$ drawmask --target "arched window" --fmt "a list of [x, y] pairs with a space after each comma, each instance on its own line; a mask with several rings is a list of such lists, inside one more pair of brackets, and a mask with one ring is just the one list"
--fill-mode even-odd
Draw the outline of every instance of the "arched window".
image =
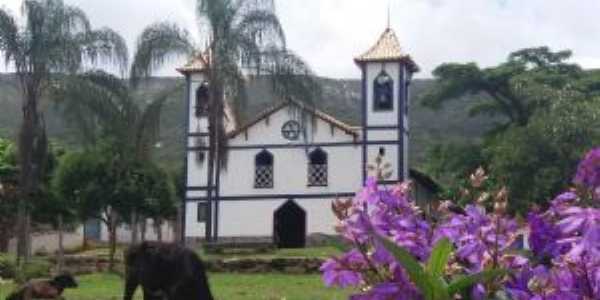
[[209, 111], [209, 93], [208, 84], [209, 83], [205, 82], [200, 85], [196, 91], [196, 95], [195, 112], [197, 117], [207, 116]]
[[320, 148], [318, 148], [309, 153], [308, 178], [308, 186], [328, 186], [328, 158], [327, 153]]
[[266, 150], [263, 150], [255, 156], [255, 188], [273, 188], [273, 183], [274, 179], [273, 172], [273, 163], [274, 159], [272, 154]]
[[385, 71], [381, 71], [379, 75], [375, 78], [373, 86], [373, 111], [386, 111], [393, 110], [394, 106], [393, 96], [393, 92], [394, 84], [392, 79]]

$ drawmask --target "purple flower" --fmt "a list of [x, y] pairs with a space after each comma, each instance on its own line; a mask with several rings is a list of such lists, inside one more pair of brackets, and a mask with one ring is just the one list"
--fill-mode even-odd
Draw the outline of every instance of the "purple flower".
[[468, 205], [465, 209], [465, 214], [452, 214], [443, 222], [437, 226], [434, 235], [436, 241], [444, 237], [452, 241], [456, 248], [455, 254], [459, 260], [465, 263], [465, 266], [469, 272], [478, 272], [484, 269], [485, 265], [496, 257], [501, 259], [501, 252], [508, 249], [517, 236], [517, 225], [515, 221], [501, 216], [493, 215], [487, 215], [483, 207], [474, 205]]
[[366, 267], [366, 263], [362, 255], [358, 250], [354, 249], [344, 255], [340, 258], [331, 258], [325, 261], [320, 268], [320, 271], [323, 272], [323, 280], [326, 286], [336, 286], [341, 287], [356, 286], [362, 283], [363, 281], [362, 275], [360, 271]]
[[405, 283], [391, 282], [385, 282], [377, 285], [370, 289], [364, 293], [351, 296], [349, 300], [388, 300], [392, 299], [397, 300], [416, 300], [421, 299], [421, 297], [414, 288], [410, 288], [410, 286]]
[[529, 244], [534, 254], [539, 257], [545, 257], [552, 258], [564, 253], [567, 249], [566, 245], [557, 243], [561, 236], [559, 228], [539, 214], [534, 213], [530, 213], [527, 219], [529, 226], [530, 233], [529, 236]]

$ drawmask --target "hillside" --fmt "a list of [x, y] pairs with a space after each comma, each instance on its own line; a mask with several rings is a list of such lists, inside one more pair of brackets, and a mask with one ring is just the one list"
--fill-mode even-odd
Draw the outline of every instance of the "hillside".
[[[438, 111], [433, 111], [419, 104], [415, 100], [435, 82], [431, 80], [415, 80], [411, 86], [412, 102], [410, 108], [410, 120], [411, 136], [410, 159], [413, 166], [419, 167], [425, 159], [424, 152], [429, 145], [445, 141], [457, 141], [478, 139], [487, 130], [494, 125], [489, 118], [470, 118], [467, 113], [464, 102], [456, 101], [448, 104]], [[175, 90], [164, 110], [161, 126], [161, 147], [157, 152], [158, 159], [165, 165], [173, 167], [181, 165], [183, 154], [183, 135], [185, 123], [184, 115], [182, 78], [153, 78], [142, 85], [138, 98], [149, 101], [161, 90], [170, 89]], [[338, 80], [323, 78], [324, 95], [323, 101], [315, 104], [322, 110], [350, 124], [359, 124], [360, 80]], [[13, 75], [0, 74], [0, 136], [14, 138], [20, 122], [20, 98], [16, 80]], [[77, 132], [62, 122], [55, 104], [43, 100], [42, 104], [50, 137], [70, 145], [77, 145]], [[257, 82], [249, 88], [249, 106], [242, 116], [253, 116], [274, 101], [266, 82]]]

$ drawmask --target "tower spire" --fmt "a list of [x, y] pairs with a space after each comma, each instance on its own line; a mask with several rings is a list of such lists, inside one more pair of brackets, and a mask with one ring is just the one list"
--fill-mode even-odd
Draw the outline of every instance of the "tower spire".
[[390, 27], [390, 12], [391, 2], [388, 0], [387, 15], [387, 24], [386, 29], [389, 29]]

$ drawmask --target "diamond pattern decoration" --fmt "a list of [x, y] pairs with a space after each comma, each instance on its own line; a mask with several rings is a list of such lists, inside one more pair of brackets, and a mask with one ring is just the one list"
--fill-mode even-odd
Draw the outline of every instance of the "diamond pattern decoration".
[[328, 182], [328, 171], [327, 164], [309, 164], [308, 169], [308, 182], [309, 186], [327, 186]]
[[265, 165], [267, 166], [256, 166], [255, 173], [255, 188], [273, 188], [273, 166], [269, 165]]

